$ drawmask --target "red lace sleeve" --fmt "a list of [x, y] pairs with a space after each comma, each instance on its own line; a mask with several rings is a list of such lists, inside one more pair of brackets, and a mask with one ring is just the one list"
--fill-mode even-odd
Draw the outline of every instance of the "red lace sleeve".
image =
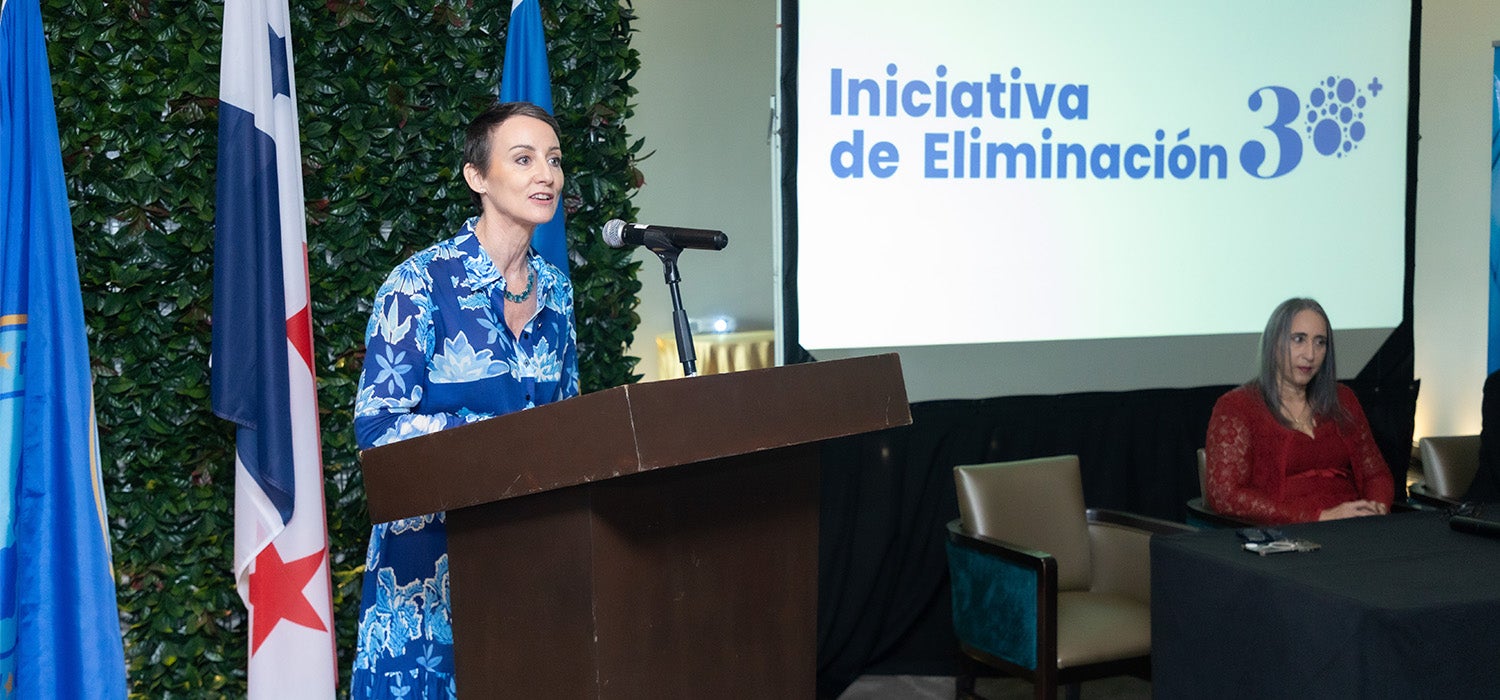
[[1375, 441], [1367, 419], [1353, 391], [1345, 386], [1339, 385], [1339, 400], [1349, 415], [1349, 423], [1339, 427], [1345, 437], [1350, 453], [1351, 467], [1362, 498], [1379, 502], [1389, 507], [1394, 497], [1394, 483], [1392, 475]]
[[1248, 389], [1242, 387], [1225, 395], [1215, 405], [1205, 442], [1207, 480], [1205, 498], [1210, 508], [1217, 512], [1251, 521], [1258, 524], [1280, 524], [1317, 520], [1321, 513], [1287, 506], [1276, 501], [1264, 486], [1267, 474], [1280, 468], [1280, 464], [1270, 464], [1278, 450], [1277, 446], [1265, 444], [1270, 436], [1255, 427], [1271, 419], [1262, 402]]

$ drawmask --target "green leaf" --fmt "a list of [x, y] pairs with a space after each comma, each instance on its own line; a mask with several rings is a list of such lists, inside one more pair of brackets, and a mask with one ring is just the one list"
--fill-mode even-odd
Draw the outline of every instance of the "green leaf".
[[[220, 54], [223, 4], [174, 0], [42, 0], [93, 371], [121, 618], [132, 698], [244, 698], [248, 622], [231, 573], [235, 426], [214, 416], [208, 407]], [[366, 323], [374, 290], [399, 260], [449, 234], [469, 213], [468, 193], [457, 171], [462, 130], [493, 97], [501, 68], [508, 3], [417, 3], [404, 0], [334, 0], [289, 7], [302, 145], [317, 378], [341, 687], [347, 689], [369, 523], [351, 422]], [[633, 218], [631, 173], [646, 147], [627, 133], [639, 57], [629, 44], [634, 13], [614, 2], [558, 0], [545, 5], [555, 102], [568, 161], [570, 194], [584, 193], [584, 208], [569, 217], [568, 239], [583, 261], [573, 269], [582, 387], [588, 392], [637, 380], [623, 346], [636, 330], [637, 264], [591, 235], [609, 218]], [[393, 222], [390, 235], [381, 236], [380, 222]]]

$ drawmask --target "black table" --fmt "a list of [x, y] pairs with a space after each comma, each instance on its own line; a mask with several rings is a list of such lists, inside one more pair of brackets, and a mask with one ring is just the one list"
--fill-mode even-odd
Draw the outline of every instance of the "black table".
[[1408, 513], [1283, 527], [1287, 535], [1321, 543], [1320, 551], [1258, 555], [1243, 551], [1235, 530], [1214, 530], [1151, 538], [1153, 693], [1155, 697], [1224, 700], [1231, 698], [1500, 698], [1500, 540], [1452, 531], [1437, 512]]

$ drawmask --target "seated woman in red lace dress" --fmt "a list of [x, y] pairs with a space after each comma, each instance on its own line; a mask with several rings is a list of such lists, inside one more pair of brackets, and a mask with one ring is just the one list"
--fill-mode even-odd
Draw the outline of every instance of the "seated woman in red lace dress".
[[1206, 438], [1207, 504], [1217, 512], [1262, 524], [1282, 524], [1388, 513], [1393, 497], [1393, 478], [1372, 436], [1368, 422], [1352, 390], [1336, 381], [1334, 343], [1327, 315], [1317, 301], [1296, 297], [1280, 304], [1271, 315], [1261, 339], [1259, 376], [1222, 396], [1214, 407]]

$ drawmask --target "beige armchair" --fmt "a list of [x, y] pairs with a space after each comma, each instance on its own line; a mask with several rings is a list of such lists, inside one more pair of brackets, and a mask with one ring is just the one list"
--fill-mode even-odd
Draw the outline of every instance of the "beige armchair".
[[1458, 504], [1463, 502], [1477, 472], [1479, 464], [1480, 435], [1422, 437], [1418, 441], [1418, 453], [1422, 466], [1422, 480], [1410, 486], [1409, 495], [1412, 501], [1418, 504], [1441, 508]]
[[1054, 699], [1058, 685], [1068, 685], [1072, 695], [1081, 681], [1127, 673], [1150, 678], [1149, 536], [1193, 530], [1182, 524], [1108, 511], [1085, 509], [1078, 459], [1074, 455], [1020, 461], [956, 467], [954, 472], [961, 518], [948, 524], [948, 557], [952, 582], [954, 628], [969, 663], [959, 677], [957, 697], [974, 696], [975, 662], [1032, 681], [1038, 698]]

